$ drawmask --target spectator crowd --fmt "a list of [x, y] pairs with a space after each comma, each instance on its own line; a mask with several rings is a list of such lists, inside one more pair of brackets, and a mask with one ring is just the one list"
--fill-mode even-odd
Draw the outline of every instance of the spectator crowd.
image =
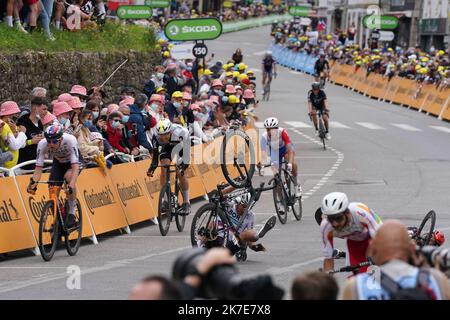
[[[243, 62], [242, 52], [238, 50], [233, 55], [240, 63], [231, 59], [226, 62], [206, 60], [204, 65], [200, 60], [177, 60], [171, 57], [169, 43], [164, 40], [159, 40], [158, 45], [161, 51], [161, 64], [156, 66], [153, 73], [142, 86], [142, 93], [127, 87], [120, 88], [121, 94], [119, 99], [111, 100], [101, 87], [95, 86], [89, 89], [79, 84], [75, 84], [66, 92], [61, 92], [57, 97], [49, 97], [46, 88], [35, 87], [30, 94], [29, 104], [20, 106], [13, 100], [5, 101], [0, 104], [0, 166], [9, 169], [19, 164], [36, 158], [37, 145], [43, 137], [44, 129], [55, 122], [63, 126], [66, 132], [77, 137], [80, 151], [87, 164], [108, 167], [126, 160], [123, 154], [140, 159], [152, 153], [151, 137], [158, 120], [166, 118], [189, 129], [193, 145], [210, 141], [233, 120], [239, 120], [245, 125], [258, 103], [255, 99], [255, 75]], [[22, 169], [31, 170], [35, 167], [27, 165]], [[108, 161], [103, 158], [111, 153]]]
[[389, 47], [388, 44], [361, 48], [355, 41], [356, 28], [353, 24], [347, 31], [339, 30], [331, 34], [326, 34], [316, 28], [301, 25], [296, 19], [272, 25], [272, 34], [274, 42], [296, 52], [301, 52], [315, 56], [325, 53], [329, 60], [334, 63], [353, 65], [355, 69], [364, 68], [369, 76], [371, 72], [383, 75], [389, 80], [396, 76], [407, 78], [426, 84], [434, 84], [441, 89], [450, 87], [450, 61], [448, 49], [437, 49], [432, 46], [427, 53], [418, 46], [413, 48]]

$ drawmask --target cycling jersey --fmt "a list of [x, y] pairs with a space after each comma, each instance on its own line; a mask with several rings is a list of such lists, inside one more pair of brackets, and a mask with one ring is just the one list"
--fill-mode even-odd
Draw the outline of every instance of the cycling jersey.
[[48, 153], [51, 158], [59, 163], [80, 164], [79, 155], [78, 144], [77, 140], [74, 136], [64, 133], [59, 147], [54, 149], [49, 149], [48, 143], [46, 139], [42, 139], [39, 143], [37, 149], [36, 167], [43, 167], [44, 165], [45, 155]]
[[271, 72], [274, 64], [275, 64], [275, 59], [274, 61], [273, 57], [265, 57], [263, 60], [264, 71], [267, 72]]
[[329, 64], [327, 60], [322, 61], [321, 62], [319, 58], [319, 60], [317, 60], [315, 64], [314, 69], [316, 72], [320, 72], [326, 69], [328, 69], [329, 71], [330, 67]]
[[327, 100], [327, 97], [324, 91], [322, 90], [321, 89], [317, 95], [311, 90], [308, 93], [308, 102], [312, 103], [312, 106], [316, 109], [324, 109], [325, 107], [325, 100]]
[[[267, 148], [269, 148], [269, 155], [272, 163], [279, 163], [279, 160], [283, 158], [287, 151], [287, 145], [291, 144], [291, 150], [294, 151], [294, 147], [286, 130], [286, 129], [280, 127], [277, 129], [276, 134], [269, 138], [267, 132], [264, 132], [261, 138], [261, 148], [262, 152], [266, 152]], [[277, 152], [271, 152], [274, 151], [279, 151]]]
[[361, 203], [353, 202], [349, 204], [348, 210], [350, 211], [350, 218], [346, 226], [341, 230], [336, 230], [327, 219], [323, 219], [320, 227], [322, 236], [323, 248], [323, 254], [326, 259], [331, 259], [333, 255], [333, 238], [335, 237], [349, 240], [351, 245], [353, 246], [355, 242], [363, 242], [373, 238], [377, 230], [382, 224], [380, 217], [371, 210], [365, 205]]

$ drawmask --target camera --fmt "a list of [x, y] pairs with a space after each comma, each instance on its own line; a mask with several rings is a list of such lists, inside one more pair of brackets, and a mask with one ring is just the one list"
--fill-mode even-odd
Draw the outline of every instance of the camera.
[[[219, 265], [211, 269], [203, 278], [202, 284], [199, 289], [199, 298], [212, 299], [222, 299], [226, 300], [239, 299], [251, 300], [258, 299], [281, 300], [284, 294], [284, 290], [274, 285], [270, 275], [265, 274], [249, 277], [244, 277], [240, 275], [237, 269], [234, 265]], [[207, 251], [201, 248], [194, 248], [182, 253], [176, 260], [173, 267], [172, 274], [174, 280], [182, 280], [187, 276], [196, 274], [196, 267], [199, 261]]]
[[426, 246], [422, 247], [418, 247], [417, 249], [417, 253], [425, 258], [427, 262], [430, 266], [435, 266], [435, 262], [437, 257], [439, 257], [439, 266], [442, 271], [448, 271], [450, 268], [450, 251], [448, 248], [433, 246]]

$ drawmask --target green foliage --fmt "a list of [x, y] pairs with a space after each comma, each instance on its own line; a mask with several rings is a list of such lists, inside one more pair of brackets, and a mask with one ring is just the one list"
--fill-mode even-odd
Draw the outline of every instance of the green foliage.
[[132, 50], [142, 52], [155, 50], [155, 36], [152, 28], [147, 28], [136, 25], [124, 25], [117, 23], [108, 21], [102, 30], [98, 27], [76, 31], [74, 32], [52, 30], [56, 41], [49, 41], [43, 32], [36, 31], [31, 34], [25, 34], [13, 28], [9, 28], [0, 23], [0, 53], [20, 53], [26, 51], [60, 52], [69, 51], [94, 52], [118, 52]]

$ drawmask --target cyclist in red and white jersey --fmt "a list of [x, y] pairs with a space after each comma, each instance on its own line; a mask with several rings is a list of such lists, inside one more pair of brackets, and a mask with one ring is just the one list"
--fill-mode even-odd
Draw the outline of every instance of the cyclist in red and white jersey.
[[279, 127], [279, 123], [277, 118], [271, 117], [264, 120], [264, 126], [266, 131], [261, 137], [261, 144], [262, 159], [265, 159], [268, 151], [271, 165], [278, 168], [284, 158], [287, 163], [287, 168], [295, 178], [294, 180], [296, 188], [296, 196], [300, 198], [301, 190], [297, 180], [298, 168], [295, 162], [295, 151], [294, 146], [286, 130], [286, 129]]
[[[334, 192], [325, 196], [322, 201], [321, 209], [322, 213], [325, 217], [322, 221], [320, 227], [322, 236], [324, 260], [323, 267], [325, 272], [333, 270], [334, 266], [333, 254], [334, 250], [333, 239], [336, 238], [346, 239], [349, 264], [352, 265], [367, 261], [366, 253], [369, 243], [382, 223], [381, 218], [372, 210], [362, 203], [354, 202], [350, 203], [345, 193], [338, 192]], [[364, 273], [368, 267], [363, 267], [358, 270]]]

